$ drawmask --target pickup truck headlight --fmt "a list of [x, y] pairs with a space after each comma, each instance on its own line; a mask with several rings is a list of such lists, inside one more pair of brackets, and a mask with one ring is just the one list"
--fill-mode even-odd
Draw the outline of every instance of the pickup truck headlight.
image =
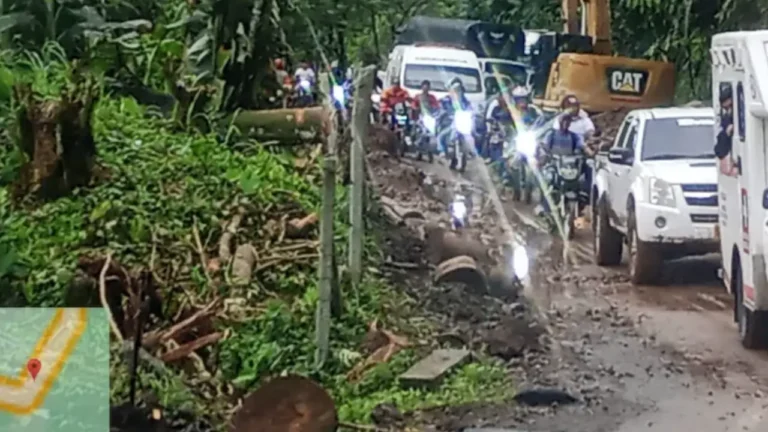
[[672, 187], [673, 186], [663, 180], [656, 178], [649, 178], [649, 201], [651, 204], [668, 207], [676, 207], [676, 202], [674, 192]]

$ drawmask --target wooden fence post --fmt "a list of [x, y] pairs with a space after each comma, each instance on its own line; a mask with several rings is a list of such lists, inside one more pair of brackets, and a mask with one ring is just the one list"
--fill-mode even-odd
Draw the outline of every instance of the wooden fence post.
[[[323, 163], [322, 196], [322, 203], [320, 227], [319, 295], [316, 313], [316, 341], [315, 363], [317, 368], [321, 367], [327, 359], [329, 352], [329, 342], [331, 322], [331, 308], [335, 284], [338, 282], [334, 280], [335, 269], [334, 248], [334, 210], [336, 179], [338, 133], [336, 120], [334, 117], [330, 123], [330, 132], [327, 138]], [[327, 74], [320, 74], [319, 86], [321, 91], [324, 95], [323, 103], [328, 104], [333, 102], [329, 99], [330, 91]], [[327, 110], [335, 117], [335, 110]]]
[[371, 110], [371, 97], [373, 89], [375, 66], [368, 66], [359, 70], [355, 80], [355, 94], [351, 122], [351, 129], [352, 143], [350, 153], [350, 168], [351, 190], [349, 201], [349, 215], [351, 226], [349, 240], [349, 248], [348, 267], [352, 284], [356, 289], [362, 279], [362, 263], [364, 240], [364, 223], [363, 219], [365, 186], [365, 171], [364, 167], [365, 161], [364, 140], [368, 138], [369, 117]]

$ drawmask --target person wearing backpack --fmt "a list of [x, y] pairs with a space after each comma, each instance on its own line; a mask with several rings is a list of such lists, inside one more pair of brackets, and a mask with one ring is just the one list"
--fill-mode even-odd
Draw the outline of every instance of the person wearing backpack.
[[[546, 177], [547, 181], [551, 184], [553, 180], [551, 177], [555, 174], [547, 166], [551, 155], [561, 156], [580, 155], [592, 156], [592, 151], [585, 144], [584, 138], [581, 135], [570, 130], [571, 122], [573, 117], [569, 115], [561, 115], [554, 124], [558, 127], [554, 127], [547, 133], [537, 149], [537, 158], [538, 166], [542, 168], [542, 172], [552, 173]], [[549, 203], [547, 199], [543, 199], [536, 210], [536, 214], [549, 213], [550, 209]]]

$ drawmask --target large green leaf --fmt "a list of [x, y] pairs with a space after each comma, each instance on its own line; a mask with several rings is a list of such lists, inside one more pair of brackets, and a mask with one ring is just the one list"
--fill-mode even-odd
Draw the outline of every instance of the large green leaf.
[[8, 31], [20, 26], [24, 26], [34, 22], [35, 19], [33, 15], [25, 12], [18, 12], [4, 15], [0, 15], [0, 33]]
[[4, 67], [0, 67], [0, 102], [4, 102], [10, 100], [12, 94], [12, 90], [14, 82], [14, 77], [12, 71]]

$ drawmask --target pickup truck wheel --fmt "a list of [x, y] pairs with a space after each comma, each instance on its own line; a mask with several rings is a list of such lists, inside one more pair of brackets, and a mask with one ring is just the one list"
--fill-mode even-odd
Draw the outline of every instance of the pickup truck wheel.
[[596, 264], [600, 266], [613, 266], [618, 265], [621, 261], [623, 244], [621, 234], [610, 225], [606, 204], [602, 201], [593, 212], [594, 214], [592, 219], [594, 236], [593, 241], [593, 247]]
[[659, 253], [649, 244], [639, 240], [635, 226], [634, 216], [631, 216], [627, 239], [628, 239], [629, 265], [630, 280], [635, 285], [656, 285], [661, 277], [663, 261]]
[[734, 287], [736, 314], [739, 334], [742, 345], [747, 349], [756, 350], [768, 347], [768, 315], [764, 312], [760, 311], [756, 312], [749, 309], [744, 305], [743, 280], [741, 269], [736, 268], [734, 278]]

